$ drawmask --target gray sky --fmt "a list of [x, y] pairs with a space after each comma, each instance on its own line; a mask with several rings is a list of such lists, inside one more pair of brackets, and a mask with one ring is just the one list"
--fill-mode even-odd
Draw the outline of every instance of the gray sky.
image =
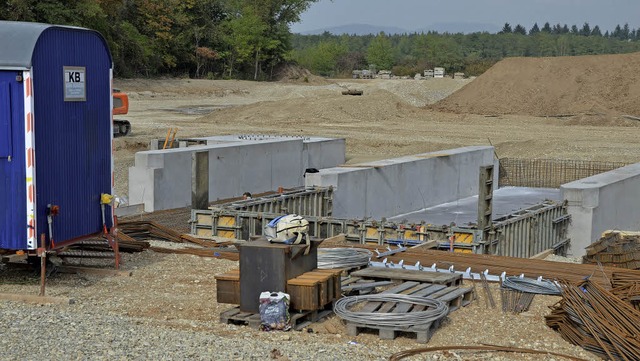
[[410, 31], [427, 27], [432, 24], [441, 23], [481, 23], [494, 24], [501, 27], [507, 22], [514, 26], [519, 23], [529, 29], [536, 22], [541, 26], [548, 21], [551, 25], [559, 24], [577, 25], [580, 29], [586, 21], [592, 28], [597, 24], [603, 32], [613, 30], [616, 25], [628, 23], [631, 29], [640, 27], [640, 0], [425, 0], [321, 0], [311, 6], [309, 10], [301, 16], [302, 22], [292, 25], [292, 32], [302, 32], [350, 24], [364, 24], [399, 27]]

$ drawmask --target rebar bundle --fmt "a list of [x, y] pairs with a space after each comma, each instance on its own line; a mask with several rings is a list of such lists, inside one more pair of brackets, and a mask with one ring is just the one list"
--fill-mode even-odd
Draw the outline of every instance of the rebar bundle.
[[[344, 297], [335, 302], [334, 311], [338, 317], [351, 322], [362, 324], [371, 324], [380, 326], [399, 327], [424, 326], [445, 317], [448, 313], [448, 305], [439, 300], [423, 297], [419, 297], [401, 294], [376, 294], [370, 295]], [[357, 304], [370, 301], [375, 302], [397, 302], [408, 303], [419, 306], [424, 307], [423, 311], [393, 313], [367, 312], [360, 312], [352, 311], [349, 309]]]
[[545, 279], [538, 280], [524, 277], [523, 278], [511, 276], [505, 278], [501, 286], [508, 288], [519, 291], [525, 293], [539, 294], [550, 295], [560, 295], [561, 291], [555, 282]]
[[501, 287], [500, 289], [501, 293], [502, 309], [503, 312], [507, 312], [518, 313], [526, 312], [529, 308], [535, 296], [535, 293], [528, 293], [516, 290]]
[[372, 252], [366, 249], [356, 248], [318, 248], [318, 268], [322, 269], [353, 268], [363, 266], [368, 264], [372, 256]]
[[640, 360], [640, 312], [594, 282], [588, 280], [577, 286], [567, 283], [562, 283], [561, 287], [563, 299], [552, 307], [552, 313], [546, 317], [547, 325], [560, 333], [565, 340], [596, 354], [604, 359], [617, 360]]

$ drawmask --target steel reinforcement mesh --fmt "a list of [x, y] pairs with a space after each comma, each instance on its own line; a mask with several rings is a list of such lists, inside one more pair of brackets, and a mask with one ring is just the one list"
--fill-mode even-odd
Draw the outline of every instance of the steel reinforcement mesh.
[[628, 163], [620, 162], [610, 162], [575, 160], [539, 159], [518, 159], [504, 158], [500, 159], [499, 182], [499, 187], [509, 186], [543, 188], [558, 188], [563, 184], [609, 171], [628, 165]]

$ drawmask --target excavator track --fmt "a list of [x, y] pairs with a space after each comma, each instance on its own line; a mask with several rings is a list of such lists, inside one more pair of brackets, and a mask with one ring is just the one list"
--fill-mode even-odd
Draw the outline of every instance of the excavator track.
[[129, 121], [127, 120], [118, 119], [114, 119], [113, 124], [113, 136], [115, 137], [126, 136], [130, 134], [131, 130], [131, 125]]

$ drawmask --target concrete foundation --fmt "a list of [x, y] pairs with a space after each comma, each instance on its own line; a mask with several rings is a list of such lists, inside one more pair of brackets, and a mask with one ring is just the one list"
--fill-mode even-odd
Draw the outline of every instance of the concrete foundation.
[[571, 240], [570, 253], [574, 256], [581, 256], [585, 254], [585, 247], [598, 240], [604, 231], [613, 229], [635, 231], [640, 230], [640, 172], [640, 163], [638, 163], [611, 171], [565, 184], [561, 186], [562, 198], [568, 202], [568, 212], [571, 216], [571, 223], [568, 236]]
[[280, 187], [289, 188], [302, 186], [304, 170], [311, 167], [333, 167], [345, 162], [345, 139], [262, 136], [224, 136], [197, 138], [206, 141], [206, 145], [201, 145], [163, 150], [150, 150], [136, 153], [134, 167], [129, 168], [129, 204], [143, 203], [146, 212], [190, 206], [192, 191], [192, 152], [209, 152], [209, 201], [239, 197], [245, 192], [258, 193], [276, 190]]
[[[384, 217], [412, 212], [477, 194], [479, 182], [479, 167], [486, 165], [498, 165], [494, 159], [494, 148], [487, 146], [473, 146], [444, 151], [414, 155], [349, 166], [323, 169], [318, 173], [306, 175], [305, 186], [331, 186], [335, 188], [333, 208], [333, 216], [339, 218], [367, 218], [380, 219]], [[498, 172], [495, 172], [494, 185], [497, 186]]]

